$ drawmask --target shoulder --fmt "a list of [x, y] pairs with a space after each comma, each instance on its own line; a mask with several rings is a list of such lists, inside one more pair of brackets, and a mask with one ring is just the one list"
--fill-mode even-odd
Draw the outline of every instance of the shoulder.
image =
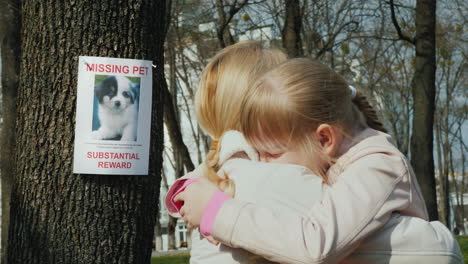
[[380, 153], [386, 154], [392, 156], [397, 156], [401, 157], [404, 156], [398, 149], [392, 137], [388, 134], [372, 129], [368, 128], [363, 131], [357, 135], [355, 139], [358, 142], [352, 146], [343, 156], [349, 158], [353, 156], [361, 155], [362, 156], [367, 154]]
[[343, 155], [342, 155], [332, 167], [332, 172], [336, 174], [340, 174], [347, 170], [358, 171], [362, 173], [366, 171], [372, 171], [376, 173], [380, 172], [394, 175], [396, 177], [400, 177], [409, 173], [409, 164], [406, 158], [398, 149], [395, 145], [392, 138], [387, 134], [373, 130], [368, 131], [367, 128], [360, 136], [365, 137], [353, 146]]

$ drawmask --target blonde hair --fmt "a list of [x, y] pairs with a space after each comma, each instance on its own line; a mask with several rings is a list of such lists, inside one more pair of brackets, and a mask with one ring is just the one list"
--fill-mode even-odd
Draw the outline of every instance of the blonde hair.
[[215, 146], [211, 147], [205, 162], [207, 169], [207, 175], [210, 180], [216, 184], [224, 191], [232, 196], [234, 193], [234, 184], [226, 174], [223, 180], [215, 173], [220, 169], [219, 158], [220, 144], [216, 143], [222, 136], [225, 131], [232, 130], [240, 130], [240, 114], [242, 107], [242, 101], [245, 94], [257, 79], [274, 66], [278, 65], [286, 60], [286, 56], [282, 51], [271, 49], [264, 49], [260, 42], [250, 41], [243, 41], [225, 48], [217, 53], [206, 67], [202, 73], [199, 85], [195, 97], [195, 109], [198, 122], [201, 127], [212, 139]]
[[386, 132], [379, 120], [375, 112], [362, 94], [358, 92], [354, 99], [351, 98], [351, 90], [344, 79], [328, 67], [318, 62], [308, 59], [303, 58], [290, 60], [273, 69], [260, 78], [245, 97], [241, 118], [242, 130], [248, 141], [258, 148], [265, 148], [291, 145], [299, 148], [311, 157], [320, 157], [328, 166], [322, 167], [316, 165], [312, 170], [327, 182], [325, 175], [328, 168], [334, 161], [322, 153], [316, 139], [311, 137], [312, 133], [320, 124], [325, 123], [335, 126], [345, 135], [350, 135], [353, 130], [362, 129], [368, 126], [375, 129]]

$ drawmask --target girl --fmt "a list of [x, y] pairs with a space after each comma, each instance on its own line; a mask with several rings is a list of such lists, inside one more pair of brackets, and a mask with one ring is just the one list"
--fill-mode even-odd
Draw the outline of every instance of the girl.
[[[405, 158], [393, 145], [390, 136], [373, 128], [383, 130], [372, 109], [361, 94], [353, 92], [342, 78], [325, 66], [307, 59], [295, 59], [283, 64], [266, 74], [245, 97], [242, 112], [242, 129], [248, 139], [259, 152], [262, 159], [279, 162], [293, 162], [307, 167], [322, 177], [324, 182], [335, 183], [324, 188], [321, 201], [309, 206], [307, 212], [300, 212], [279, 207], [265, 205], [260, 201], [233, 199], [218, 190], [212, 181], [201, 178], [188, 186], [185, 190], [171, 199], [185, 202], [180, 213], [191, 227], [199, 227], [206, 236], [212, 235], [225, 245], [243, 248], [274, 261], [284, 263], [332, 263], [340, 261], [361, 244], [368, 249], [374, 246], [374, 251], [367, 257], [379, 255], [376, 245], [381, 242], [381, 247], [393, 260], [420, 261], [424, 253], [429, 257], [423, 261], [435, 263], [461, 263], [458, 247], [450, 235], [441, 240], [437, 233], [449, 234], [447, 230], [436, 223], [430, 224], [421, 220], [425, 231], [419, 235], [401, 236], [414, 228], [401, 228], [401, 223], [389, 229], [386, 225], [392, 225], [403, 219], [427, 219], [426, 209], [415, 178]], [[399, 238], [412, 243], [395, 243], [394, 238]], [[420, 250], [422, 244], [428, 245], [427, 251]], [[283, 190], [296, 191], [285, 184]], [[402, 254], [398, 249], [405, 251], [401, 259], [394, 255]], [[382, 227], [379, 240], [377, 230]], [[418, 218], [400, 217], [399, 214]], [[348, 259], [360, 259], [352, 255]], [[286, 180], [291, 175], [282, 175]], [[388, 234], [387, 240], [381, 238]]]
[[[256, 151], [248, 145], [241, 134], [234, 130], [240, 130], [240, 115], [243, 96], [258, 78], [274, 66], [286, 61], [286, 55], [279, 50], [263, 49], [259, 42], [245, 41], [228, 47], [217, 53], [203, 71], [195, 97], [195, 108], [198, 122], [203, 129], [212, 139], [212, 146], [203, 165], [197, 168], [195, 172], [200, 171], [206, 173], [210, 180], [230, 195], [238, 197], [245, 197], [244, 193], [256, 193], [248, 189], [249, 184], [242, 183], [234, 177], [219, 177], [216, 173], [218, 169], [225, 161], [233, 156], [244, 155], [252, 159], [259, 159]], [[215, 264], [244, 263], [271, 263], [241, 249], [232, 249], [223, 245], [217, 246], [213, 245], [201, 236], [197, 230], [192, 231], [192, 246], [190, 263], [211, 263]], [[169, 191], [167, 197], [172, 197], [174, 190], [178, 190], [182, 186], [191, 182], [190, 177], [194, 172], [175, 182]], [[166, 204], [170, 213], [174, 216], [179, 216], [176, 209], [179, 205], [167, 199]], [[299, 177], [306, 174], [296, 169], [285, 170]], [[224, 134], [224, 140], [217, 144]], [[309, 173], [308, 177], [318, 178]], [[235, 189], [233, 179], [237, 180]], [[226, 175], [236, 174], [230, 171]], [[226, 133], [229, 129], [233, 132]]]

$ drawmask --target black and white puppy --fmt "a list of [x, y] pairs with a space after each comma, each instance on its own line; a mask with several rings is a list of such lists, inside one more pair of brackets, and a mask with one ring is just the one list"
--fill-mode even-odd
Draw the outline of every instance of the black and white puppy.
[[138, 107], [138, 92], [128, 78], [121, 76], [109, 76], [102, 81], [102, 82], [95, 86], [95, 94], [99, 101], [98, 112], [99, 120], [101, 125], [99, 129], [92, 132], [92, 138], [100, 140], [113, 139], [120, 139], [122, 141], [136, 141], [137, 133]]

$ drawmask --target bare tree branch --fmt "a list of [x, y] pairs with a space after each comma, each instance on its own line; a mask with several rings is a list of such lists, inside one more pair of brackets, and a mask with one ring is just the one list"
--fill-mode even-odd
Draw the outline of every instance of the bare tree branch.
[[165, 100], [164, 107], [164, 120], [170, 136], [171, 143], [174, 149], [177, 149], [181, 151], [181, 155], [182, 161], [187, 171], [191, 171], [195, 168], [190, 156], [188, 149], [183, 140], [181, 130], [176, 118], [175, 109], [171, 99], [173, 95], [169, 91], [166, 84], [163, 90]]
[[398, 35], [401, 40], [404, 40], [409, 42], [415, 45], [415, 39], [410, 37], [403, 33], [399, 24], [396, 18], [394, 5], [394, 1], [392, 0], [390, 0], [389, 4], [390, 4], [391, 13], [391, 17], [393, 25], [394, 25]]

